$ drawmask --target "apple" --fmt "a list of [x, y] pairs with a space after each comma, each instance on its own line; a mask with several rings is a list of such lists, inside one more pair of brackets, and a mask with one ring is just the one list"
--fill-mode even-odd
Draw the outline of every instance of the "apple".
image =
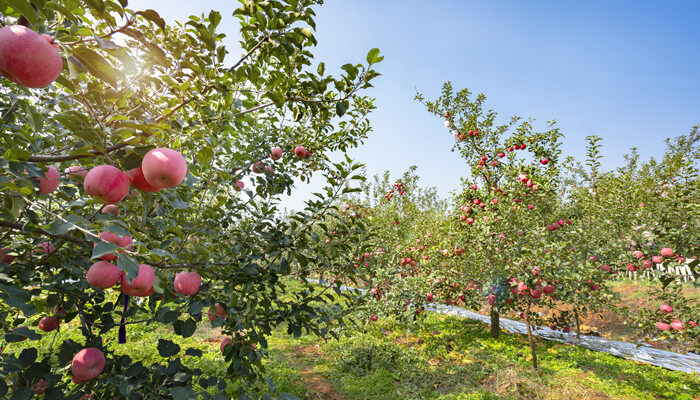
[[535, 209], [534, 208], [534, 205], [528, 205], [528, 209], [531, 210]]
[[45, 172], [45, 177], [43, 178], [40, 177], [38, 178], [40, 186], [40, 194], [47, 194], [51, 193], [55, 191], [59, 185], [59, 181], [60, 175], [57, 169], [53, 167], [49, 167], [47, 172]]
[[188, 296], [194, 295], [198, 293], [200, 288], [202, 279], [200, 275], [196, 272], [188, 272], [184, 271], [180, 272], [175, 276], [174, 283], [175, 292], [183, 295]]
[[658, 329], [662, 330], [663, 331], [667, 331], [671, 328], [669, 324], [659, 321], [656, 325]]
[[428, 302], [432, 302], [434, 299], [434, 295], [432, 293], [428, 293], [426, 297], [426, 298]]
[[667, 304], [662, 304], [659, 309], [660, 309], [661, 312], [665, 313], [669, 313], [673, 312], [673, 307]]
[[240, 191], [245, 187], [244, 182], [237, 180], [234, 187], [235, 191]]
[[83, 184], [86, 193], [91, 196], [99, 198], [108, 204], [114, 204], [125, 198], [128, 193], [130, 186], [130, 179], [128, 175], [114, 166], [108, 165], [98, 165], [90, 170], [86, 175]]
[[67, 177], [71, 177], [75, 179], [81, 178], [84, 179], [88, 172], [88, 169], [84, 167], [79, 165], [75, 165], [65, 169], [64, 173]]
[[372, 322], [376, 322], [378, 320], [378, 316], [375, 314], [376, 315], [372, 315], [370, 318], [370, 319]]
[[304, 158], [305, 157], [307, 153], [305, 148], [302, 146], [297, 146], [294, 151], [295, 155], [300, 158]]
[[153, 285], [155, 278], [154, 270], [147, 264], [139, 264], [139, 271], [137, 277], [130, 282], [127, 279], [127, 273], [123, 273], [121, 277], [121, 288], [124, 293], [130, 296], [146, 297], [153, 293]]
[[655, 264], [659, 264], [663, 263], [663, 257], [657, 255], [652, 257], [652, 260]]
[[141, 168], [146, 181], [155, 188], [171, 188], [176, 186], [183, 181], [187, 173], [187, 164], [183, 156], [177, 151], [167, 148], [156, 148], [147, 152], [143, 159]]
[[143, 174], [142, 167], [137, 167], [126, 172], [131, 177], [133, 185], [143, 191], [153, 193], [160, 191], [163, 188], [158, 188], [150, 184], [145, 178]]
[[0, 74], [11, 81], [23, 86], [31, 88], [41, 88], [49, 85], [57, 79], [63, 68], [62, 60], [56, 47], [48, 35], [42, 35], [22, 25], [11, 25], [0, 28]]
[[660, 252], [662, 256], [668, 258], [672, 257], [674, 253], [672, 249], [667, 247], [663, 248], [662, 248]]
[[102, 209], [101, 213], [110, 213], [114, 215], [114, 216], [118, 216], [120, 214], [120, 210], [118, 206], [116, 205], [105, 205]]
[[279, 160], [282, 156], [282, 149], [278, 147], [275, 147], [271, 149], [270, 156], [273, 160]]
[[256, 162], [252, 167], [252, 171], [255, 173], [263, 173], [265, 166], [260, 162]]
[[122, 277], [122, 271], [115, 264], [104, 261], [98, 261], [89, 268], [87, 275], [87, 282], [93, 286], [103, 289], [109, 288], [117, 284]]
[[37, 244], [38, 250], [38, 252], [44, 254], [52, 254], [56, 252], [57, 248], [50, 243], [52, 242], [45, 241], [47, 242], [43, 242], [38, 245]]
[[554, 292], [554, 288], [551, 284], [547, 284], [549, 285], [544, 286], [542, 290], [543, 290], [544, 293], [549, 294], [553, 293]]
[[[128, 251], [133, 243], [133, 238], [127, 235], [122, 237], [112, 232], [104, 231], [99, 234], [99, 237], [104, 241], [112, 243], [117, 245], [123, 248]], [[111, 252], [113, 253], [106, 254], [101, 257], [104, 260], [108, 261], [112, 261], [118, 258], [116, 252]], [[118, 252], [124, 253], [120, 249]]]
[[635, 250], [632, 254], [635, 258], [640, 259], [644, 257], [644, 253], [638, 250], [636, 252]]
[[39, 321], [38, 326], [39, 329], [45, 332], [49, 332], [54, 330], [58, 328], [59, 322], [58, 318], [54, 316], [45, 316]]
[[6, 253], [13, 251], [9, 248], [0, 248], [0, 262], [8, 264], [12, 263], [15, 257]]
[[41, 378], [40, 380], [35, 383], [32, 387], [32, 392], [33, 390], [35, 394], [44, 394], [48, 386], [48, 382], [45, 379]]
[[94, 348], [86, 348], [79, 351], [74, 357], [71, 364], [71, 369], [73, 376], [73, 381], [76, 383], [81, 383], [96, 378], [103, 370], [105, 366], [105, 357], [101, 350]]
[[225, 338], [221, 340], [220, 347], [222, 354], [224, 354], [224, 351], [227, 345], [231, 344], [232, 342], [231, 338], [227, 337], [225, 337]]
[[540, 161], [542, 165], [546, 165], [547, 164], [549, 160], [546, 158], [541, 159]]
[[216, 317], [225, 318], [227, 314], [226, 309], [219, 304], [214, 305], [216, 306], [209, 307], [211, 308], [207, 311], [209, 321], [213, 321]]
[[682, 329], [683, 327], [683, 322], [679, 320], [674, 320], [676, 321], [671, 322], [670, 327], [677, 331], [678, 331]]

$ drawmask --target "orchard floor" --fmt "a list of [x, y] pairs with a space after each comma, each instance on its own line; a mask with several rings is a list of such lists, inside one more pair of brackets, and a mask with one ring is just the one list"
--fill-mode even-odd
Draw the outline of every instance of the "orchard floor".
[[[540, 365], [540, 371], [533, 370], [526, 340], [523, 336], [504, 334], [498, 341], [488, 337], [488, 326], [478, 322], [439, 315], [432, 315], [410, 329], [391, 320], [381, 320], [354, 331], [339, 341], [323, 342], [313, 336], [292, 337], [281, 331], [275, 332], [270, 341], [268, 368], [280, 389], [309, 400], [323, 399], [338, 400], [345, 399], [366, 400], [435, 399], [443, 400], [482, 399], [631, 399], [700, 399], [700, 377], [641, 364], [574, 346], [543, 342], [537, 343], [537, 354]], [[217, 331], [204, 328], [196, 335], [205, 342], [218, 349], [220, 335]]]

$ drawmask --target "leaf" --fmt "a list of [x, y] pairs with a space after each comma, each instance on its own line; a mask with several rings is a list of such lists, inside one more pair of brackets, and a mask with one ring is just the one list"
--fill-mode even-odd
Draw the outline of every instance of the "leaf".
[[174, 332], [184, 338], [187, 338], [193, 335], [196, 329], [197, 325], [195, 321], [191, 318], [185, 321], [181, 320], [177, 320], [173, 325]]
[[45, 230], [49, 233], [53, 235], [62, 235], [68, 232], [73, 228], [73, 224], [56, 220], [49, 225]]
[[6, 3], [23, 16], [27, 19], [31, 25], [36, 25], [36, 13], [34, 9], [28, 1], [24, 0], [5, 0], [4, 2]]
[[36, 359], [38, 355], [37, 349], [32, 347], [31, 348], [27, 348], [22, 351], [19, 356], [18, 359], [22, 364], [25, 367], [27, 367], [33, 363]]
[[340, 101], [336, 103], [336, 114], [340, 117], [341, 117], [346, 113], [347, 109], [347, 105], [342, 101]]
[[117, 263], [116, 263], [119, 269], [128, 273], [126, 277], [128, 281], [130, 281], [137, 277], [139, 272], [139, 265], [133, 258], [128, 255], [124, 253], [118, 253]]
[[318, 75], [323, 76], [325, 71], [325, 64], [322, 62], [320, 62], [317, 68], [317, 71]]
[[175, 400], [183, 400], [194, 399], [196, 396], [195, 392], [189, 387], [179, 386], [175, 386], [171, 388], [170, 393], [171, 397]]
[[201, 350], [194, 348], [189, 348], [185, 351], [185, 355], [189, 356], [198, 357], [202, 357], [203, 353]]
[[179, 353], [181, 349], [180, 346], [169, 340], [159, 339], [157, 347], [160, 357], [167, 358], [173, 356]]
[[222, 18], [220, 13], [217, 11], [211, 10], [213, 11], [210, 11], [208, 19], [209, 19], [212, 27], [214, 30], [218, 26]]
[[156, 11], [151, 9], [148, 9], [144, 11], [140, 11], [135, 14], [137, 14], [142, 16], [148, 20], [154, 23], [158, 26], [164, 31], [165, 31], [166, 24], [164, 19], [160, 17], [160, 16]]
[[91, 8], [97, 11], [101, 14], [104, 14], [105, 10], [105, 5], [103, 0], [84, 0], [84, 2], [88, 4]]
[[380, 50], [376, 48], [372, 48], [368, 53], [366, 58], [367, 62], [371, 65], [372, 64], [377, 63], [382, 61], [384, 57], [383, 56], [379, 56], [380, 52]]
[[120, 248], [119, 246], [113, 243], [103, 241], [98, 243], [97, 243], [93, 250], [91, 258], [94, 259], [113, 252]]
[[72, 56], [76, 58], [84, 68], [94, 76], [108, 83], [113, 86], [116, 86], [117, 82], [117, 78], [123, 77], [123, 74], [104, 59], [101, 55], [90, 49], [84, 46], [80, 46], [74, 49], [73, 48]]

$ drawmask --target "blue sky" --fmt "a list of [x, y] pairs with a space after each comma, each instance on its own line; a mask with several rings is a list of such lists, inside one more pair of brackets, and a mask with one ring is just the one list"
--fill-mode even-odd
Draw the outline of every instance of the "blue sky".
[[[328, 72], [347, 62], [363, 62], [367, 51], [376, 46], [386, 58], [377, 68], [383, 74], [368, 93], [375, 98], [378, 108], [371, 118], [374, 130], [364, 145], [350, 155], [365, 163], [369, 176], [389, 169], [395, 177], [415, 163], [423, 184], [437, 187], [441, 195], [446, 196], [459, 185], [459, 177], [465, 175], [466, 166], [455, 153], [449, 152], [454, 141], [444, 128], [441, 120], [427, 113], [422, 105], [413, 100], [417, 89], [429, 98], [436, 98], [443, 82], [449, 80], [457, 87], [487, 94], [489, 106], [504, 116], [534, 117], [540, 124], [555, 119], [565, 135], [564, 152], [583, 159], [586, 135], [597, 134], [603, 138], [604, 167], [618, 167], [624, 154], [634, 145], [644, 158], [662, 154], [665, 138], [685, 133], [700, 120], [700, 1], [539, 1], [535, 2], [509, 1], [328, 0], [317, 11], [317, 60], [326, 62]], [[131, 9], [153, 8], [170, 22], [214, 9], [221, 11], [223, 32], [229, 36], [228, 46], [237, 47], [237, 24], [230, 14], [239, 4], [231, 0], [130, 0]], [[289, 208], [297, 208], [305, 197], [302, 192], [287, 201]], [[317, 188], [321, 183], [317, 181], [300, 191]]]

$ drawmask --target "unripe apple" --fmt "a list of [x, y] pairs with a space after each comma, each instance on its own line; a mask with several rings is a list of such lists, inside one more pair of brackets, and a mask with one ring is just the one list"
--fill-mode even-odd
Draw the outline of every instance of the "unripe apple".
[[275, 147], [271, 149], [270, 156], [273, 160], [279, 160], [282, 156], [282, 149], [278, 147]]
[[179, 273], [175, 276], [174, 283], [175, 292], [183, 295], [188, 296], [194, 295], [198, 293], [201, 285], [201, 276], [195, 272], [190, 272], [184, 271]]
[[110, 288], [120, 281], [123, 272], [115, 264], [104, 261], [98, 261], [89, 268], [87, 275], [87, 279], [88, 283], [99, 288], [104, 289]]
[[47, 172], [45, 172], [45, 177], [43, 178], [39, 177], [38, 179], [40, 184], [40, 194], [47, 194], [51, 193], [55, 191], [59, 185], [59, 181], [60, 175], [57, 169], [53, 167], [49, 167]]
[[183, 156], [177, 151], [167, 148], [156, 148], [147, 152], [143, 159], [141, 168], [143, 175], [148, 183], [158, 189], [175, 187], [183, 181], [187, 173], [187, 164]]
[[244, 182], [237, 180], [234, 187], [235, 191], [240, 191], [245, 187]]
[[4, 76], [11, 81], [23, 86], [31, 88], [39, 88], [47, 86], [56, 80], [61, 73], [63, 65], [62, 60], [50, 37], [40, 35], [36, 32], [22, 25], [13, 25], [0, 28], [0, 75]]
[[307, 153], [305, 148], [302, 146], [297, 146], [294, 151], [295, 155], [300, 158], [304, 158], [305, 157]]
[[54, 330], [58, 328], [59, 322], [58, 318], [57, 318], [53, 316], [45, 316], [39, 321], [38, 326], [39, 329], [45, 332], [49, 332]]
[[127, 273], [123, 273], [121, 277], [121, 288], [124, 293], [130, 296], [146, 297], [152, 293], [155, 276], [153, 269], [148, 264], [139, 264], [139, 271], [137, 277], [130, 282], [127, 279]]
[[667, 247], [663, 248], [662, 248], [660, 252], [662, 256], [668, 258], [672, 257], [674, 253], [672, 249]]
[[79, 165], [75, 165], [70, 167], [69, 167], [64, 170], [64, 174], [65, 176], [70, 177], [74, 179], [84, 179], [88, 172], [87, 168]]
[[143, 191], [152, 193], [157, 192], [162, 189], [155, 187], [148, 182], [145, 178], [142, 171], [142, 167], [137, 167], [126, 172], [131, 177], [133, 185]]
[[225, 337], [225, 338], [221, 340], [220, 347], [222, 354], [224, 354], [224, 351], [227, 345], [231, 344], [231, 338], [227, 337]]
[[676, 321], [671, 322], [670, 327], [677, 331], [678, 331], [682, 329], [683, 328], [683, 324], [682, 321], [678, 320], [674, 320]]
[[[112, 243], [118, 246], [123, 248], [128, 251], [133, 243], [133, 238], [127, 235], [122, 237], [112, 232], [104, 231], [99, 234], [99, 237], [104, 241]], [[119, 250], [118, 251], [103, 255], [101, 258], [107, 261], [112, 261], [118, 258], [116, 253], [119, 252], [123, 253], [123, 251]]]
[[102, 351], [96, 348], [86, 348], [79, 351], [74, 357], [71, 364], [71, 369], [73, 377], [73, 381], [76, 383], [81, 383], [95, 378], [100, 375], [104, 368], [106, 360]]
[[660, 307], [660, 311], [664, 313], [669, 313], [673, 312], [673, 307], [667, 304], [662, 304]]
[[663, 331], [667, 331], [671, 329], [670, 325], [663, 322], [659, 321], [656, 325], [658, 329], [662, 330]]
[[101, 213], [105, 214], [108, 213], [112, 214], [115, 216], [119, 216], [120, 212], [119, 206], [112, 204], [108, 204], [110, 205], [106, 205], [102, 208]]
[[128, 175], [114, 166], [108, 165], [100, 165], [91, 169], [85, 177], [83, 185], [86, 193], [91, 196], [98, 197], [108, 204], [113, 204], [122, 200], [128, 193], [130, 186], [130, 179]]

